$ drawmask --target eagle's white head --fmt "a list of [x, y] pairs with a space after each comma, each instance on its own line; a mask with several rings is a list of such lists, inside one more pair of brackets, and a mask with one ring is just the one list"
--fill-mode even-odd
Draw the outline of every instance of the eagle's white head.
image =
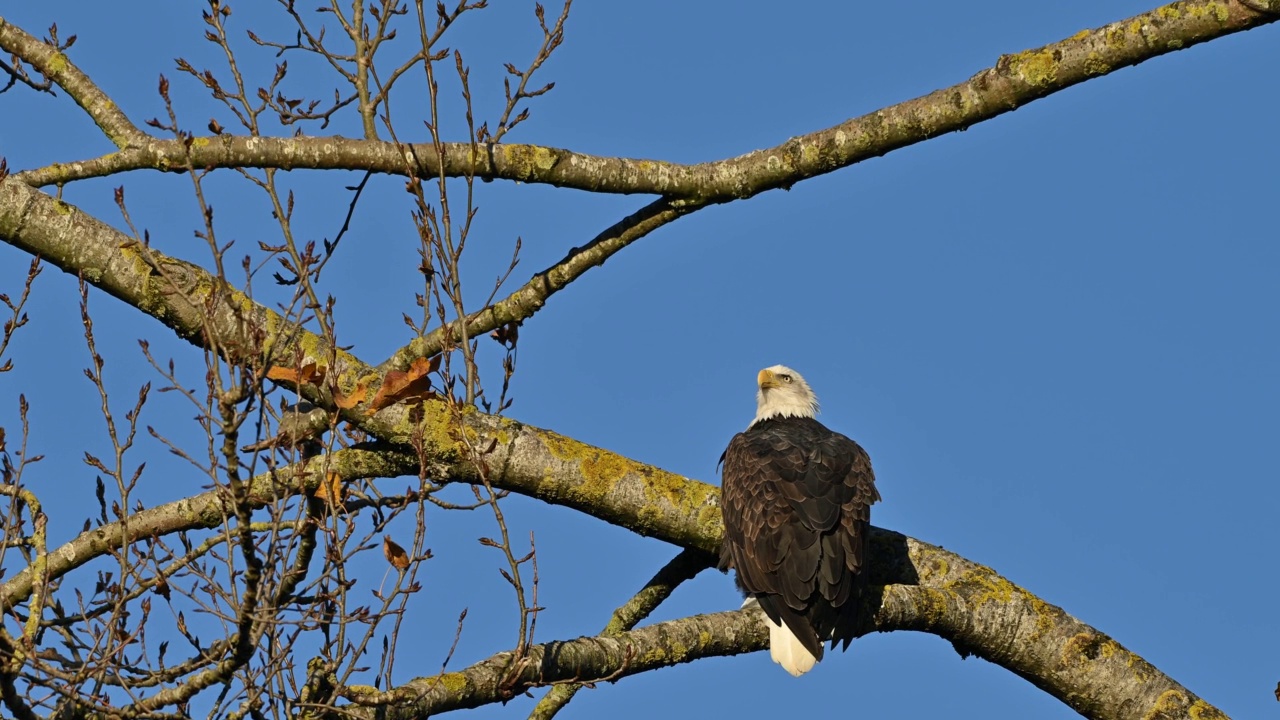
[[772, 418], [791, 417], [812, 418], [817, 414], [819, 404], [816, 396], [802, 376], [793, 370], [783, 365], [776, 365], [760, 371], [758, 375], [757, 412], [753, 424]]

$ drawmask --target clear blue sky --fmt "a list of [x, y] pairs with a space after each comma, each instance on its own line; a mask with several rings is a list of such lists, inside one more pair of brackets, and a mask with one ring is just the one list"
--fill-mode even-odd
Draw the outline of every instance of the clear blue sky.
[[[511, 416], [676, 472], [715, 483], [715, 462], [730, 436], [751, 420], [756, 369], [783, 362], [805, 374], [823, 401], [823, 420], [869, 449], [884, 498], [872, 520], [983, 563], [1113, 637], [1236, 718], [1273, 716], [1280, 640], [1275, 614], [1280, 384], [1280, 255], [1275, 222], [1280, 104], [1269, 70], [1280, 66], [1279, 28], [1271, 26], [1179, 52], [1066, 91], [993, 120], [782, 191], [700, 212], [654, 233], [564, 291], [523, 328]], [[999, 59], [1154, 7], [1145, 2], [805, 3], [802, 12], [769, 2], [580, 3], [569, 21], [566, 43], [544, 72], [557, 86], [510, 139], [602, 154], [692, 162], [732, 157], [963, 80]], [[1074, 712], [1005, 670], [956, 653], [935, 636], [900, 633], [867, 636], [795, 681], [761, 654], [697, 662], [582, 692], [564, 718], [839, 713], [864, 717], [1071, 718]], [[33, 33], [58, 20], [61, 35], [80, 35], [70, 55], [138, 121], [163, 114], [154, 89], [160, 71], [171, 77], [188, 126], [200, 130], [217, 110], [172, 65], [176, 55], [219, 69], [193, 3], [14, 3], [3, 14]], [[41, 279], [11, 376], [0, 376], [0, 423], [16, 433], [16, 393], [32, 400], [33, 448], [50, 456], [31, 479], [44, 492], [91, 498], [94, 474], [78, 458], [107, 448], [85, 367], [73, 279], [51, 270]], [[536, 532], [542, 573], [540, 640], [590, 635], [676, 550], [560, 508], [514, 497], [507, 506], [517, 534]], [[487, 515], [435, 512], [428, 516], [434, 559], [415, 610], [415, 657], [401, 654], [400, 679], [439, 668], [459, 609], [472, 609], [453, 667], [512, 645], [511, 599], [497, 572], [498, 557], [472, 540], [493, 530]], [[338, 297], [338, 333], [374, 363], [410, 338], [399, 314], [413, 311], [415, 240], [401, 181], [377, 178], [324, 289]], [[521, 235], [520, 282], [649, 200], [495, 182], [481, 186], [472, 289], [481, 297]], [[101, 155], [111, 147], [72, 103], [15, 91], [0, 98], [0, 151], [16, 169]], [[110, 189], [125, 183], [134, 217], [166, 252], [196, 261], [205, 257], [186, 177], [143, 173], [68, 187], [66, 198], [118, 226]], [[141, 336], [197, 379], [202, 358], [152, 321], [97, 292], [92, 301], [121, 415], [142, 381], [161, 383], [136, 351]], [[503, 62], [525, 63], [538, 37], [530, 2], [501, 2], [456, 29], [486, 116], [493, 119]], [[224, 172], [214, 200], [222, 234], [244, 252], [276, 237], [263, 200]], [[330, 239], [341, 224], [349, 175], [290, 173], [303, 230]], [[137, 458], [149, 460], [145, 495], [154, 502], [194, 492], [202, 481], [147, 438]], [[677, 592], [658, 618], [737, 607], [731, 579], [710, 571]], [[175, 396], [155, 398], [143, 422], [177, 428], [192, 414]], [[0, 291], [15, 293], [28, 259], [0, 247]], [[276, 5], [240, 3], [232, 27], [264, 31]], [[56, 539], [67, 540], [93, 508], [53, 510]], [[314, 63], [295, 62], [296, 87], [333, 88]], [[476, 711], [478, 717], [523, 716], [531, 700]], [[406, 106], [401, 131], [417, 140], [423, 132]], [[331, 131], [356, 135], [349, 121]]]

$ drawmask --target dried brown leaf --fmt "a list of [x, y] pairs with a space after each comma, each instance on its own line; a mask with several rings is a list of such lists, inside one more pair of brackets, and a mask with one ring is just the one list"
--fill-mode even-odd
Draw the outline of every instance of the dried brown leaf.
[[391, 540], [389, 536], [384, 535], [383, 548], [384, 555], [389, 563], [399, 571], [407, 570], [409, 566], [410, 560], [405, 550], [399, 545]]
[[335, 388], [333, 393], [335, 405], [342, 409], [351, 409], [367, 398], [368, 394], [368, 390], [366, 384], [360, 384], [349, 394], [345, 395], [339, 390]]
[[370, 414], [405, 400], [435, 397], [435, 393], [431, 392], [431, 383], [429, 375], [439, 367], [440, 357], [436, 356], [430, 359], [420, 358], [414, 360], [408, 371], [391, 371], [387, 373], [381, 386], [375, 395], [369, 409]]
[[293, 383], [299, 385], [321, 383], [328, 369], [313, 362], [309, 362], [298, 368], [277, 366], [270, 367], [266, 374], [267, 379]]
[[345, 485], [340, 474], [333, 472], [327, 472], [324, 479], [318, 486], [316, 492], [316, 496], [326, 501], [331, 506], [340, 507], [344, 505], [345, 497]]

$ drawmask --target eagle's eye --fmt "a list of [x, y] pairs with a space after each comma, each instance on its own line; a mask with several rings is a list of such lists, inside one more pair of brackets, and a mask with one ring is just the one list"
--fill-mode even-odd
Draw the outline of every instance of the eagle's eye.
[[788, 374], [779, 375], [781, 380], [786, 383], [792, 383], [792, 376]]

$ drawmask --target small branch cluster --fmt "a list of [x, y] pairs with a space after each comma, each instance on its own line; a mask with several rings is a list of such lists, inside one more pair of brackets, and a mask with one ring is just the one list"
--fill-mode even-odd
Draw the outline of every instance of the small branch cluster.
[[[39, 80], [33, 78], [29, 60], [25, 61], [21, 55], [14, 53], [13, 62], [8, 63], [0, 58], [0, 69], [8, 78], [0, 89], [0, 94], [6, 93], [18, 84], [37, 91], [55, 95], [54, 82], [47, 72], [38, 68], [33, 71], [41, 76]], [[57, 23], [50, 25], [47, 36], [41, 41], [55, 53], [63, 53], [75, 43], [77, 36], [72, 35], [63, 40], [59, 40]]]

